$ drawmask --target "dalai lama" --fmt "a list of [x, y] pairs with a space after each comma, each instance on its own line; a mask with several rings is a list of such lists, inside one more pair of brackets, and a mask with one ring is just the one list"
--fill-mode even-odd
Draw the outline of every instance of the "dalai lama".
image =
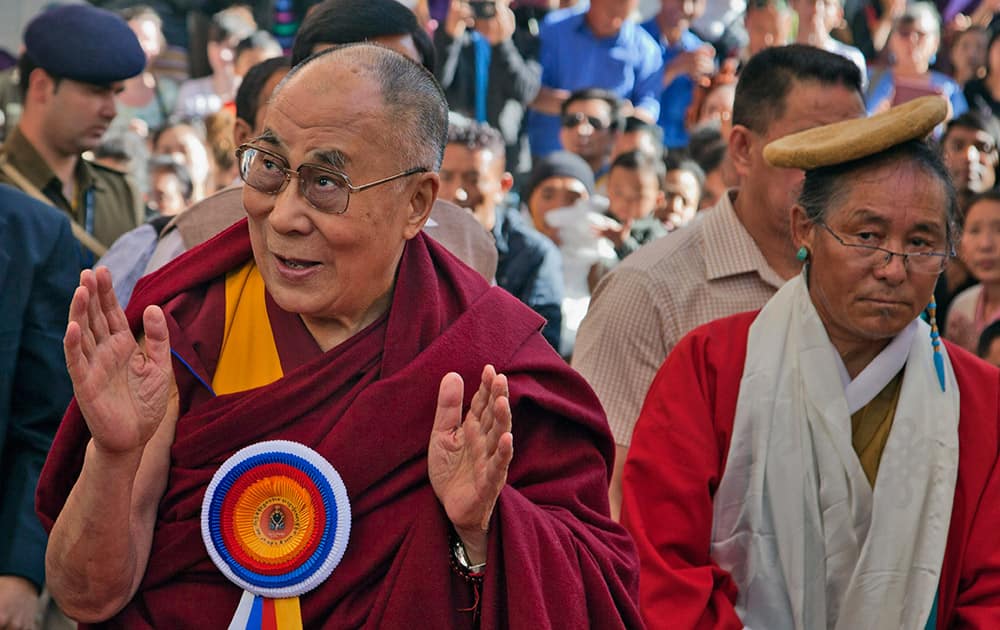
[[115, 302], [106, 270], [84, 272], [72, 306], [64, 345], [76, 396], [52, 448], [38, 492], [38, 510], [51, 532], [47, 558], [48, 586], [63, 610], [86, 624], [131, 629], [252, 627], [363, 628], [632, 627], [637, 626], [637, 560], [629, 536], [608, 518], [607, 479], [614, 446], [598, 402], [583, 380], [565, 366], [540, 335], [542, 320], [508, 294], [489, 285], [421, 231], [436, 195], [448, 110], [441, 89], [426, 70], [388, 49], [362, 44], [321, 52], [294, 68], [272, 97], [262, 135], [238, 150], [247, 219], [141, 282], [125, 314]]
[[927, 97], [878, 116], [808, 130], [772, 143], [763, 153], [772, 165], [806, 169], [801, 196], [790, 217], [792, 239], [805, 268], [758, 312], [722, 319], [691, 332], [669, 356], [650, 389], [625, 463], [623, 524], [634, 534], [641, 560], [640, 599], [643, 618], [651, 628], [851, 629], [1000, 628], [1000, 477], [997, 472], [1000, 372], [938, 337], [932, 296], [935, 282], [954, 252], [956, 195], [936, 150], [923, 139], [948, 111], [943, 99]]

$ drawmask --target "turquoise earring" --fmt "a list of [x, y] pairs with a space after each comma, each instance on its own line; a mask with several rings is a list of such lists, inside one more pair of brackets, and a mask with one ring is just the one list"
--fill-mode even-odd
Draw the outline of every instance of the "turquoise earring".
[[945, 375], [943, 361], [943, 356], [940, 349], [941, 345], [940, 335], [936, 320], [936, 304], [933, 299], [927, 306], [928, 320], [931, 328], [930, 335], [931, 342], [934, 352], [933, 359], [938, 379], [942, 392], [945, 392]]
[[797, 250], [796, 257], [798, 261], [803, 262], [807, 261], [809, 257], [809, 252], [808, 250], [804, 245]]

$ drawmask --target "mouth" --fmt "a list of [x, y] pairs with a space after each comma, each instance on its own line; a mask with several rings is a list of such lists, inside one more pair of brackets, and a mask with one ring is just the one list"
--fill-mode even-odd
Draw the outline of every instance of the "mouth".
[[879, 308], [904, 308], [908, 306], [908, 302], [900, 300], [896, 300], [885, 298], [862, 298], [862, 301], [873, 305]]
[[294, 258], [288, 258], [275, 254], [274, 255], [280, 266], [292, 271], [298, 272], [310, 269], [319, 265], [319, 262]]

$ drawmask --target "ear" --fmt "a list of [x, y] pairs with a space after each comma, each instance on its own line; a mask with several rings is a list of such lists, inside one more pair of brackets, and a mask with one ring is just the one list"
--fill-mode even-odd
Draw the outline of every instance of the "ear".
[[413, 177], [418, 178], [411, 195], [407, 209], [406, 225], [404, 231], [404, 237], [408, 240], [414, 238], [423, 227], [428, 218], [440, 187], [440, 181], [437, 173], [424, 173]]
[[742, 125], [733, 125], [728, 142], [728, 155], [735, 171], [741, 184], [744, 179], [748, 177], [751, 169], [751, 154], [753, 141], [752, 132], [746, 127]]
[[658, 190], [657, 193], [655, 202], [654, 209], [661, 209], [665, 207], [666, 203], [666, 196], [664, 190]]
[[54, 81], [51, 76], [42, 68], [35, 68], [29, 76], [28, 90], [27, 94], [30, 99], [43, 103], [47, 102], [54, 85]]
[[816, 225], [813, 221], [809, 219], [803, 207], [796, 203], [791, 209], [790, 220], [791, 235], [795, 250], [804, 247], [811, 253], [814, 251], [814, 245]]
[[240, 118], [236, 118], [234, 124], [233, 135], [235, 146], [238, 147], [247, 142], [253, 137], [253, 130], [247, 122]]

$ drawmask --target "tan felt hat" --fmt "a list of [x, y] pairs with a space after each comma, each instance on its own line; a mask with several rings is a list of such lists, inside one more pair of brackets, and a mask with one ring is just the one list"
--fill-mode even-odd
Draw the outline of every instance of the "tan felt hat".
[[847, 120], [802, 131], [773, 141], [764, 148], [763, 156], [773, 166], [808, 170], [851, 161], [875, 154], [906, 141], [925, 137], [947, 116], [948, 104], [943, 96], [923, 96], [870, 117]]

